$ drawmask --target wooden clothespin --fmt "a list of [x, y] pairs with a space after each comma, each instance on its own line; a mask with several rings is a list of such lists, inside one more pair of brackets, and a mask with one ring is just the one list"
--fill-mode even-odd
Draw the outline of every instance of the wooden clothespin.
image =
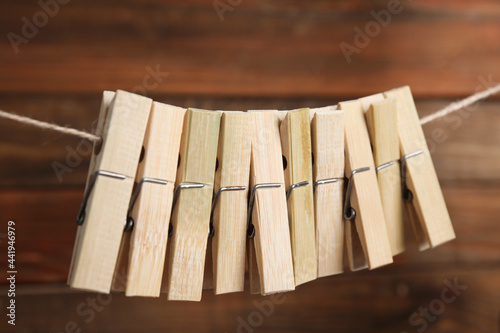
[[277, 111], [257, 111], [249, 113], [250, 119], [249, 125], [252, 129], [252, 144], [250, 182], [250, 195], [248, 219], [248, 261], [251, 292], [265, 295], [295, 289], [293, 268], [284, 179], [282, 154], [279, 129], [279, 119]]
[[[102, 138], [106, 121], [106, 117], [110, 106], [114, 98], [116, 93], [111, 91], [104, 91], [101, 103], [100, 108], [97, 124], [95, 131], [95, 135]], [[74, 244], [74, 248], [68, 274], [67, 284], [71, 285], [72, 278], [74, 269], [75, 259], [80, 243], [82, 228], [79, 223], [77, 217], [77, 230]], [[102, 149], [102, 140], [94, 143], [90, 161], [89, 165], [89, 169], [87, 177], [86, 186], [85, 192], [86, 192], [91, 178], [95, 171], [95, 165], [97, 160], [97, 156], [96, 151]]]
[[69, 280], [69, 284], [74, 288], [90, 290], [98, 292], [109, 293], [127, 214], [127, 210], [133, 186], [145, 132], [152, 103], [151, 99], [118, 90], [107, 108], [107, 101], [112, 96], [105, 92], [98, 123], [98, 132], [102, 137], [102, 142], [95, 144], [85, 194], [77, 221], [80, 226], [77, 235]]
[[180, 165], [177, 173], [176, 186], [174, 197], [172, 219], [172, 233], [169, 257], [166, 284], [162, 289], [167, 292], [168, 300], [188, 300], [197, 301], [201, 300], [206, 250], [209, 233], [209, 226], [219, 132], [221, 112], [192, 109], [188, 109], [185, 118], [180, 149]]
[[403, 214], [403, 207], [400, 170], [399, 159], [400, 161], [399, 143], [397, 123], [397, 114], [396, 101], [393, 99], [386, 99], [382, 93], [377, 95], [369, 96], [361, 99], [365, 113], [373, 150], [373, 155], [375, 163], [379, 188], [384, 211], [391, 250], [393, 256], [401, 253], [405, 251], [404, 237]]
[[310, 113], [308, 108], [298, 110], [287, 112], [280, 126], [281, 144], [284, 160], [284, 176], [287, 199], [293, 262], [294, 268], [295, 286], [317, 279], [316, 232], [314, 214], [312, 171], [311, 133], [310, 128]]
[[[212, 224], [213, 238], [210, 238], [208, 243], [205, 275], [205, 282], [213, 286], [215, 294], [219, 294], [243, 291], [245, 278], [245, 258], [247, 230], [248, 191], [249, 181], [251, 146], [251, 128], [249, 127], [250, 115], [245, 112], [226, 112], [222, 113], [217, 157], [218, 165], [215, 175], [215, 193], [212, 205]], [[212, 260], [212, 266], [208, 266], [210, 257]], [[213, 281], [206, 281], [213, 275]]]
[[344, 228], [343, 211], [344, 173], [344, 112], [333, 106], [323, 108], [311, 109], [312, 120], [311, 125], [313, 155], [314, 193], [318, 266], [318, 277], [322, 277], [342, 273], [343, 269]]
[[349, 180], [345, 198], [344, 211], [344, 217], [346, 221], [346, 235], [347, 249], [351, 270], [357, 270], [365, 268], [373, 269], [393, 262], [388, 238], [386, 224], [376, 177], [375, 169], [363, 108], [360, 100], [339, 103], [339, 108], [344, 111], [345, 127], [345, 137], [346, 163], [345, 173]]
[[126, 296], [159, 296], [163, 272], [174, 190], [182, 129], [186, 110], [175, 106], [154, 102], [144, 140], [142, 158], [139, 165], [136, 177], [136, 186], [128, 208], [127, 229], [122, 241], [113, 284], [113, 290], [125, 290]]
[[401, 174], [403, 186], [403, 197], [421, 250], [436, 246], [456, 238], [436, 173], [420, 122], [409, 86], [399, 88], [385, 92], [384, 96], [396, 99], [398, 118], [399, 143], [401, 154]]

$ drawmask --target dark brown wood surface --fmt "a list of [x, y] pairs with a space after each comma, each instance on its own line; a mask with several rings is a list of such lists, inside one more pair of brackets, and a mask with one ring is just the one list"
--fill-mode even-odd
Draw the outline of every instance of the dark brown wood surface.
[[[0, 109], [89, 131], [97, 117], [102, 90], [142, 90], [149, 71], [157, 69], [166, 74], [157, 81], [148, 80], [146, 94], [158, 101], [189, 107], [232, 110], [266, 108], [290, 109], [306, 106], [323, 106], [404, 85], [411, 85], [421, 117], [427, 115], [462, 97], [500, 81], [500, 3], [496, 0], [456, 1], [402, 0], [403, 12], [391, 16], [391, 22], [347, 63], [339, 46], [343, 42], [354, 45], [355, 27], [363, 29], [375, 17], [369, 12], [386, 10], [388, 1], [300, 1], [222, 1], [235, 4], [221, 22], [212, 1], [75, 1], [60, 6], [58, 13], [15, 53], [7, 37], [10, 32], [21, 34], [24, 16], [30, 20], [42, 9], [35, 0], [0, 3], [0, 105]], [[89, 159], [86, 141], [0, 120], [0, 259], [0, 308], [6, 309], [6, 222], [14, 219], [17, 229], [17, 327], [8, 326], [3, 309], [0, 324], [1, 332], [361, 332], [500, 332], [500, 101], [498, 96], [424, 128], [458, 239], [425, 253], [417, 251], [411, 230], [407, 230], [408, 251], [395, 258], [395, 264], [379, 269], [340, 275], [313, 281], [277, 300], [243, 293], [217, 296], [206, 290], [200, 303], [169, 302], [161, 299], [128, 298], [115, 293], [110, 300], [92, 293], [72, 292], [65, 285], [76, 230], [75, 219], [83, 194]], [[442, 302], [443, 296], [454, 296], [445, 290], [454, 282], [467, 287], [450, 303]], [[434, 309], [426, 320], [427, 327], [412, 314], [430, 307]], [[58, 179], [53, 165], [68, 167]]]
[[[25, 45], [19, 45], [19, 53], [15, 53], [5, 38], [0, 46], [0, 59], [2, 66], [1, 92], [44, 92], [79, 93], [121, 88], [130, 90], [142, 82], [147, 66], [171, 73], [154, 91], [161, 93], [198, 95], [273, 96], [360, 96], [406, 84], [410, 84], [418, 96], [453, 97], [468, 94], [476, 88], [478, 75], [500, 77], [500, 70], [497, 64], [500, 5], [496, 0], [464, 1], [401, 1], [402, 13], [391, 15], [389, 25], [380, 29], [380, 33], [366, 42], [360, 53], [352, 55], [352, 62], [348, 65], [339, 47], [342, 42], [355, 46], [355, 27], [364, 30], [369, 22], [375, 20], [370, 11], [386, 10], [388, 1], [316, 0], [308, 2], [292, 1], [231, 1], [240, 4], [225, 13], [221, 22], [211, 1], [170, 1], [150, 0], [144, 1], [71, 2], [60, 8], [59, 13]], [[6, 36], [7, 32], [21, 33], [23, 15], [30, 19], [40, 8], [32, 1], [17, 1], [2, 8], [0, 27]]]

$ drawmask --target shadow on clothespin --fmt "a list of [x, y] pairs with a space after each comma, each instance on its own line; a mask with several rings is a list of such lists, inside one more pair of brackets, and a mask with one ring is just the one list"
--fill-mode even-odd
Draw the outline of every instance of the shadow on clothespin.
[[167, 273], [162, 282], [162, 291], [166, 291], [168, 300], [186, 300], [197, 301], [201, 300], [206, 250], [208, 237], [214, 178], [221, 113], [219, 112], [194, 109], [188, 109], [185, 117], [180, 149], [180, 163], [176, 178], [176, 188], [174, 194], [172, 220], [172, 235], [170, 242], [167, 266]]
[[68, 282], [74, 288], [90, 290], [98, 292], [109, 293], [111, 286], [121, 240], [126, 220], [128, 207], [140, 156], [141, 148], [152, 104], [152, 99], [118, 90], [115, 94], [108, 92], [104, 93], [96, 134], [102, 137], [102, 141], [95, 144], [90, 166], [85, 194], [77, 220], [79, 224]]
[[373, 269], [393, 262], [382, 205], [377, 181], [372, 153], [370, 147], [370, 142], [363, 109], [361, 101], [357, 100], [339, 103], [339, 109], [344, 110], [346, 163], [345, 173], [348, 180], [344, 206], [344, 217], [346, 221], [346, 242], [349, 261], [351, 270], [357, 270], [365, 268]]
[[308, 108], [298, 110], [288, 111], [281, 123], [280, 128], [281, 144], [284, 164], [284, 175], [287, 200], [293, 262], [294, 268], [295, 286], [317, 279], [316, 232], [314, 214], [311, 137], [310, 122], [310, 113]]
[[314, 195], [318, 265], [318, 277], [323, 277], [343, 273], [344, 224], [343, 215], [344, 169], [344, 111], [336, 110], [335, 106], [321, 108], [311, 109], [311, 126], [313, 157]]
[[393, 256], [401, 253], [405, 251], [404, 237], [403, 214], [403, 205], [401, 185], [400, 166], [399, 162], [400, 158], [396, 101], [393, 99], [385, 99], [384, 94], [379, 94], [359, 99], [363, 104], [372, 145], [374, 158], [376, 169], [379, 188], [384, 211], [391, 250]]
[[280, 140], [278, 111], [249, 111], [250, 120], [249, 124], [252, 128], [250, 183], [250, 194], [248, 216], [248, 235], [251, 238], [247, 241], [250, 288], [251, 293], [260, 293], [264, 295], [291, 290], [295, 289], [289, 227], [287, 213], [287, 206], [284, 179], [282, 153]]
[[420, 122], [409, 86], [405, 86], [383, 93], [387, 97], [396, 99], [398, 118], [399, 144], [401, 153], [401, 174], [403, 197], [421, 251], [436, 246], [456, 238], [444, 199]]
[[221, 122], [217, 158], [218, 165], [215, 175], [214, 198], [212, 202], [211, 225], [211, 236], [208, 241], [205, 271], [204, 288], [213, 288], [216, 294], [244, 291], [245, 273], [245, 263], [248, 199], [251, 147], [251, 129], [249, 125], [250, 115], [245, 112], [224, 112], [221, 117]]
[[129, 205], [126, 232], [122, 241], [113, 284], [113, 290], [124, 291], [127, 296], [145, 296], [158, 297], [160, 293], [161, 283], [163, 275], [174, 189], [183, 123], [186, 110], [175, 106], [154, 102], [144, 140], [143, 150], [136, 177], [136, 186]]

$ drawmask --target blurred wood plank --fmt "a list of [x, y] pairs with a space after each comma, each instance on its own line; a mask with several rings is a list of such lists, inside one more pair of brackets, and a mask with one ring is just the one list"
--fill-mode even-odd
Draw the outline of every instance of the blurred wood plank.
[[[64, 282], [68, 272], [76, 227], [76, 216], [83, 194], [83, 187], [79, 189], [55, 190], [4, 190], [0, 192], [0, 221], [15, 220], [17, 230], [17, 261], [22, 273], [18, 275], [18, 282], [24, 283], [47, 282]], [[477, 268], [498, 267], [500, 260], [500, 246], [497, 236], [500, 232], [500, 226], [497, 222], [500, 211], [500, 187], [449, 186], [444, 188], [444, 194], [457, 235], [457, 239], [435, 249], [419, 253], [409, 226], [405, 225], [407, 250], [404, 254], [395, 257], [394, 264], [373, 271], [373, 275], [396, 274], [420, 274], [420, 272], [444, 272], [451, 269], [473, 270]], [[6, 244], [5, 238], [0, 238], [0, 251], [5, 250]], [[5, 281], [3, 276], [6, 272], [0, 272], [0, 281]]]
[[[7, 37], [0, 40], [0, 109], [91, 131], [98, 114], [101, 90], [135, 89], [162, 103], [206, 109], [291, 109], [330, 105], [408, 84], [416, 96], [420, 117], [432, 113], [456, 99], [500, 81], [498, 37], [500, 30], [500, 2], [496, 0], [434, 0], [404, 1], [403, 13], [391, 16], [391, 22], [347, 63], [339, 45], [343, 42], [354, 45], [355, 27], [363, 28], [374, 19], [372, 12], [386, 9], [387, 0], [242, 1], [220, 20], [212, 1], [113, 0], [104, 2], [92, 0], [61, 5], [58, 13], [15, 55]], [[377, 270], [343, 274], [314, 281], [284, 295], [284, 303], [275, 305], [271, 315], [262, 314], [257, 305], [272, 299], [242, 293], [214, 296], [211, 291], [204, 291], [202, 303], [167, 302], [165, 297], [155, 300], [112, 295], [114, 301], [93, 311], [88, 303], [96, 294], [71, 292], [63, 283], [67, 276], [76, 228], [75, 219], [83, 194], [91, 147], [81, 140], [0, 120], [0, 222], [15, 219], [17, 231], [18, 288], [16, 301], [18, 313], [16, 332], [78, 331], [91, 332], [232, 332], [249, 319], [263, 323], [240, 331], [259, 332], [416, 332], [420, 325], [411, 326], [411, 315], [441, 297], [445, 279], [466, 284], [468, 289], [429, 323], [426, 332], [494, 332], [498, 330], [500, 262], [499, 232], [500, 166], [500, 101], [498, 96], [479, 105], [474, 112], [466, 110], [423, 127], [458, 238], [431, 251], [419, 252], [408, 224], [405, 231], [407, 252], [395, 257], [395, 263]], [[10, 32], [21, 33], [23, 15], [29, 19], [41, 9], [37, 1], [21, 0], [0, 5], [0, 30], [5, 36]], [[53, 165], [69, 167], [59, 180], [53, 169]], [[6, 285], [0, 285], [0, 306], [5, 306]], [[5, 253], [5, 229], [0, 231], [0, 253]], [[0, 331], [12, 331], [2, 319]], [[161, 72], [155, 79], [150, 76], [155, 70]], [[5, 281], [4, 272], [0, 272], [0, 281]]]
[[[164, 296], [154, 300], [149, 298], [126, 298], [123, 294], [103, 295], [67, 292], [68, 287], [55, 285], [19, 286], [16, 301], [20, 317], [16, 326], [17, 332], [62, 332], [69, 321], [85, 332], [165, 332], [280, 332], [376, 332], [414, 332], [425, 327], [427, 332], [460, 332], [464, 333], [487, 332], [496, 332], [500, 300], [492, 290], [497, 290], [500, 268], [498, 266], [474, 271], [452, 269], [445, 272], [422, 272], [418, 274], [409, 274], [402, 271], [398, 274], [371, 274], [377, 271], [351, 273], [321, 279], [299, 287], [294, 292], [264, 297], [241, 293], [214, 296], [211, 290], [204, 291], [202, 303], [170, 302]], [[427, 308], [429, 320], [417, 322], [413, 314]], [[5, 287], [1, 287], [1, 302], [5, 299]], [[449, 285], [460, 285], [454, 294]], [[443, 302], [443, 291], [449, 302]], [[6, 327], [6, 323], [2, 320], [0, 328]], [[10, 332], [9, 328], [1, 330]]]
[[[330, 11], [340, 16], [348, 14], [362, 16], [365, 10], [378, 9], [387, 6], [387, 0], [373, 0], [369, 2], [362, 0], [338, 0], [334, 1], [324, 0], [316, 0], [308, 3], [298, 0], [288, 0], [272, 2], [265, 0], [255, 0], [250, 2], [243, 1], [225, 2], [237, 8], [260, 13], [278, 13], [290, 15], [298, 15], [302, 12], [327, 15], [326, 11]], [[453, 13], [457, 16], [466, 16], [465, 9], [470, 13], [496, 15], [499, 8], [497, 0], [477, 0], [472, 3], [467, 0], [421, 0], [415, 3], [404, 4], [407, 9], [418, 12], [438, 12], [442, 16], [449, 15]], [[167, 1], [157, 0], [125, 1], [110, 0], [105, 3], [91, 2], [73, 4], [75, 8], [92, 8], [97, 7], [110, 8], [118, 4], [126, 4], [126, 8], [140, 8], [148, 10], [162, 8], [166, 10], [183, 12], [190, 11], [196, 12], [201, 11], [215, 11], [213, 3], [202, 0], [192, 0], [188, 2], [181, 0], [171, 0]], [[21, 0], [9, 6], [14, 13], [34, 7], [34, 3], [27, 0]], [[15, 20], [15, 17], [5, 17], [5, 19]], [[123, 16], [116, 19], [123, 19]]]
[[[28, 127], [0, 119], [0, 186], [12, 188], [25, 187], [51, 187], [84, 186], [87, 174], [91, 146], [87, 141], [55, 133], [41, 131], [35, 128]], [[497, 146], [500, 141], [500, 101], [486, 101], [468, 110], [463, 110], [444, 119], [425, 125], [424, 130], [440, 182], [445, 183], [465, 181], [499, 181], [500, 151]], [[14, 111], [40, 119], [91, 131], [98, 116], [100, 93], [77, 95], [49, 95], [28, 94], [24, 97], [20, 94], [0, 94], [0, 109]], [[170, 104], [207, 109], [243, 110], [260, 108], [265, 109], [291, 109], [303, 107], [316, 107], [335, 104], [343, 99], [309, 98], [281, 98], [203, 97], [155, 95], [153, 99]], [[417, 100], [417, 108], [421, 117], [431, 113], [447, 105], [451, 100]], [[59, 178], [53, 168], [61, 165], [68, 168], [61, 171]]]
[[[479, 85], [478, 76], [491, 76], [500, 81], [497, 41], [499, 28], [500, 2], [491, 0], [482, 0], [477, 4], [461, 0], [457, 5], [449, 1], [421, 1], [405, 4], [403, 12], [391, 16], [390, 23], [364, 45], [358, 44], [360, 54], [353, 54], [349, 65], [339, 46], [344, 42], [355, 46], [355, 26], [364, 29], [367, 23], [375, 20], [371, 11], [386, 10], [386, 2], [315, 1], [311, 4], [294, 1], [243, 3], [224, 14], [224, 21], [220, 20], [211, 2], [165, 3], [156, 0], [147, 2], [127, 1], [119, 6], [93, 1], [69, 4], [61, 7], [58, 14], [25, 45], [19, 45], [19, 54], [15, 53], [6, 37], [0, 43], [0, 61], [4, 66], [0, 75], [0, 92], [91, 92], [120, 89], [131, 90], [142, 85], [151, 70], [165, 73], [148, 82], [156, 93], [210, 95], [356, 97], [390, 89], [395, 85], [410, 84], [417, 97], [455, 97], [469, 94]], [[22, 16], [30, 17], [41, 8], [33, 2], [24, 1], [8, 7], [8, 13], [0, 23], [0, 31], [21, 33]]]

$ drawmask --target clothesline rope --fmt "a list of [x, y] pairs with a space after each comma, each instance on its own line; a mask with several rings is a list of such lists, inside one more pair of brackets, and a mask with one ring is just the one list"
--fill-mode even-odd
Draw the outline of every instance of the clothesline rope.
[[[13, 121], [43, 129], [54, 131], [65, 134], [79, 137], [93, 142], [97, 142], [101, 139], [100, 137], [85, 131], [41, 121], [28, 117], [0, 110], [0, 118], [8, 119]], [[420, 123], [423, 125], [444, 117], [447, 115], [472, 105], [477, 102], [485, 99], [500, 92], [500, 83], [483, 91], [474, 94], [464, 99], [452, 103], [447, 106], [446, 107], [420, 119]]]
[[449, 114], [470, 106], [479, 101], [487, 98], [500, 92], [500, 84], [497, 85], [472, 95], [466, 98], [456, 102], [450, 104], [444, 108], [429, 115], [420, 119], [421, 126], [433, 121], [444, 117]]
[[29, 117], [17, 115], [17, 114], [7, 112], [0, 110], [0, 118], [8, 119], [24, 124], [33, 126], [38, 128], [43, 129], [54, 131], [69, 135], [75, 136], [94, 142], [99, 141], [100, 137], [85, 131], [79, 130], [72, 128], [58, 125], [33, 119]]

